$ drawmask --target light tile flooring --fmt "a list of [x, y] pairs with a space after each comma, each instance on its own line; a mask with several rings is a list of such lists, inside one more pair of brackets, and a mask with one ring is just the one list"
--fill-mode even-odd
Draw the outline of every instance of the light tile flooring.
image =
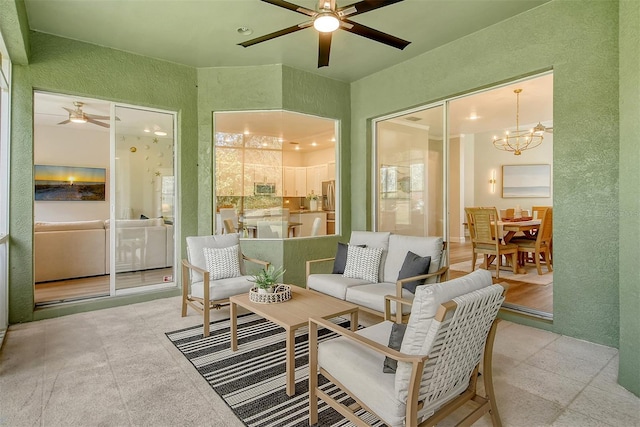
[[[165, 332], [200, 324], [201, 320], [192, 310], [186, 318], [180, 318], [180, 299], [170, 298], [149, 302], [11, 326], [0, 354], [0, 426], [152, 426], [239, 426], [243, 425], [166, 337]], [[616, 384], [618, 350], [507, 322], [501, 322], [494, 350], [494, 383], [503, 424], [507, 426], [640, 426], [640, 399]], [[213, 320], [228, 317], [228, 308], [212, 312]], [[363, 315], [360, 321], [366, 325], [376, 320]], [[491, 425], [486, 416], [475, 425]]]

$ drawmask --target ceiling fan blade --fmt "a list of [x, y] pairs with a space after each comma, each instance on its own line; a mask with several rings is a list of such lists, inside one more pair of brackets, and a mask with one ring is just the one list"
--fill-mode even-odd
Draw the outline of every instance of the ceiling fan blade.
[[75, 111], [75, 110], [65, 107], [61, 107], [65, 110], [70, 113], [74, 113]]
[[88, 118], [99, 120], [109, 120], [110, 118], [110, 116], [103, 116], [99, 115], [87, 114], [85, 112], [85, 116]]
[[330, 49], [331, 47], [332, 33], [319, 32], [319, 43], [318, 64], [318, 68], [324, 67], [329, 65]]
[[277, 6], [290, 10], [309, 16], [312, 16], [316, 14], [316, 12], [312, 10], [297, 5], [283, 0], [261, 0], [264, 2]]
[[107, 128], [110, 128], [110, 125], [106, 123], [100, 122], [91, 118], [87, 117], [87, 122], [97, 125]]
[[69, 120], [65, 120], [56, 124], [60, 125], [65, 124], [72, 122]]
[[370, 11], [376, 9], [394, 4], [405, 0], [364, 0], [359, 2], [336, 9], [336, 12], [341, 16], [353, 16]]
[[346, 19], [342, 21], [349, 25], [339, 27], [344, 30], [378, 42], [383, 43], [395, 48], [402, 50], [412, 42], [410, 42], [388, 34]]
[[240, 46], [247, 47], [275, 38], [295, 32], [308, 27], [308, 23], [303, 23], [305, 24], [300, 24], [268, 34], [239, 44]]

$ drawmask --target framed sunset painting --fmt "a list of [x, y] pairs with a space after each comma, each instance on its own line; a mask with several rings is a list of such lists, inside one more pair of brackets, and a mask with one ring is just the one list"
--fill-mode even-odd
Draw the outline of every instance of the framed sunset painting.
[[106, 168], [100, 168], [63, 166], [43, 165], [35, 165], [35, 201], [106, 201]]

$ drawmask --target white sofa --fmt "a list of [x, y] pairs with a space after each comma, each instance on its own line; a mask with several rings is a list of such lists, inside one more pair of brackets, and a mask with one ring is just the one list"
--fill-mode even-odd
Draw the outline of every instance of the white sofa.
[[[110, 274], [110, 232], [109, 221], [93, 220], [87, 221], [53, 222], [36, 222], [34, 226], [35, 283]], [[146, 220], [117, 220], [116, 237], [118, 243], [116, 249], [116, 272], [120, 272], [169, 267], [173, 266], [174, 249], [173, 226], [165, 225], [161, 219], [148, 219]]]
[[[448, 269], [444, 255], [445, 243], [441, 237], [423, 237], [399, 235], [383, 232], [353, 231], [349, 243], [351, 245], [363, 245], [374, 248], [382, 248], [382, 256], [379, 267], [378, 276], [378, 282], [374, 283], [366, 280], [345, 277], [341, 274], [313, 274], [314, 264], [321, 263], [327, 263], [335, 258], [327, 258], [307, 261], [306, 265], [307, 279], [306, 288], [359, 305], [362, 310], [380, 315], [384, 314], [384, 295], [391, 295], [410, 300], [414, 299], [414, 294], [408, 290], [403, 288], [403, 283], [424, 279], [426, 283], [434, 283], [444, 280]], [[427, 274], [399, 280], [398, 275], [409, 250], [422, 257], [431, 256], [431, 261]], [[401, 313], [406, 316], [410, 311], [410, 307], [404, 306]], [[391, 313], [395, 315], [396, 309], [396, 304], [391, 304]]]

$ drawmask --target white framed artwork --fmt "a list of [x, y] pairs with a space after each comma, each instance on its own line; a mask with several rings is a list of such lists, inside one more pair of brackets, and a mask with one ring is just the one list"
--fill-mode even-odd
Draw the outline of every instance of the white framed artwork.
[[546, 198], [551, 197], [551, 164], [533, 164], [531, 165], [503, 165], [502, 170], [502, 198], [512, 198], [535, 197]]

